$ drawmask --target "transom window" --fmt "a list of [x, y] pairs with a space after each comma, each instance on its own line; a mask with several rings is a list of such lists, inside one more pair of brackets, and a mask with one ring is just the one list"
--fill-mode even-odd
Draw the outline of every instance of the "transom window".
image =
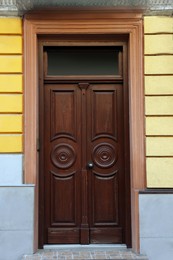
[[99, 76], [103, 75], [108, 76], [115, 76], [121, 74], [121, 67], [120, 69], [121, 60], [120, 56], [122, 49], [121, 47], [99, 46], [91, 46], [87, 47], [80, 46], [76, 47], [46, 47], [45, 49], [47, 60], [46, 76], [66, 76], [70, 75], [72, 76], [76, 75], [85, 76]]

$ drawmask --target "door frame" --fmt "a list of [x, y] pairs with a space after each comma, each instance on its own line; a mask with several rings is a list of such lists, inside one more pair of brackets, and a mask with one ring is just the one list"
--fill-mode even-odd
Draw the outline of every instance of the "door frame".
[[24, 18], [24, 110], [24, 152], [25, 156], [24, 173], [24, 183], [35, 184], [35, 209], [34, 213], [35, 217], [34, 228], [34, 243], [35, 251], [38, 247], [38, 189], [39, 165], [37, 145], [39, 134], [38, 121], [39, 123], [38, 111], [39, 107], [38, 96], [38, 85], [39, 81], [38, 68], [38, 36], [41, 35], [92, 34], [111, 34], [115, 35], [120, 34], [128, 35], [129, 39], [128, 75], [129, 97], [129, 113], [130, 147], [130, 166], [131, 196], [132, 240], [132, 247], [135, 252], [139, 252], [140, 245], [139, 242], [139, 203], [138, 199], [139, 191], [145, 189], [146, 185], [145, 165], [144, 124], [144, 100], [143, 77], [143, 22], [142, 13], [137, 11], [130, 12], [124, 11], [123, 12], [112, 10], [95, 9], [71, 10], [64, 9], [50, 12], [35, 12], [30, 14], [26, 14]]

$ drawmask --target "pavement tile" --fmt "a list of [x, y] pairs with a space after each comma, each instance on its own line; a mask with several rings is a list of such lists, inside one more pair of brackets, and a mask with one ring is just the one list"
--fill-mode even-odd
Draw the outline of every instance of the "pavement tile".
[[55, 256], [51, 257], [44, 257], [44, 256], [40, 259], [43, 260], [55, 260], [59, 258]]
[[58, 259], [58, 256], [54, 255], [50, 256], [52, 255], [49, 256], [45, 256], [43, 255], [41, 260], [51, 260], [52, 259], [53, 260]]
[[54, 252], [45, 252], [41, 255], [44, 257], [52, 257], [56, 256], [56, 253]]
[[136, 254], [136, 258], [139, 259], [143, 260], [147, 260], [147, 257], [143, 255], [140, 255]]
[[84, 259], [92, 259], [91, 256], [91, 254], [80, 254], [80, 257]]
[[26, 257], [22, 259], [29, 260], [42, 260], [42, 256], [34, 255], [36, 256], [32, 255], [34, 256], [24, 256]]
[[[71, 259], [78, 260], [84, 260], [84, 258], [79, 256], [73, 258]], [[90, 259], [90, 258], [89, 257], [89, 259]]]
[[112, 252], [110, 253], [106, 252], [106, 254], [111, 256], [114, 255], [121, 257], [119, 256], [121, 255], [120, 252]]
[[120, 252], [121, 251], [111, 250], [106, 250], [106, 253], [109, 254], [115, 254], [115, 253], [119, 254]]
[[121, 256], [117, 255], [109, 255], [109, 258], [107, 259], [122, 259]]
[[77, 253], [78, 252], [73, 252], [72, 255], [74, 257], [80, 257], [80, 253], [79, 252]]
[[101, 260], [106, 259], [106, 256], [104, 255], [96, 255], [95, 254], [94, 259], [103, 259]]

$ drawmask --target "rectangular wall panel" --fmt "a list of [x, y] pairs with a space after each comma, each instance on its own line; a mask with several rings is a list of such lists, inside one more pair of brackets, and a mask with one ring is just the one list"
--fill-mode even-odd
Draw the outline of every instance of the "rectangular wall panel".
[[22, 79], [23, 81], [22, 74], [0, 74], [0, 92], [5, 93], [16, 93], [14, 92], [21, 93], [23, 90], [23, 86], [22, 86], [23, 84]]
[[146, 115], [173, 115], [173, 96], [155, 96], [151, 97], [147, 96], [145, 99], [145, 111]]
[[22, 135], [6, 135], [8, 134], [4, 135], [0, 134], [0, 153], [21, 153], [23, 151], [22, 144]]
[[166, 55], [162, 56], [145, 56], [145, 74], [172, 74], [173, 72], [173, 55]]
[[173, 54], [173, 35], [169, 34], [165, 35], [165, 34], [163, 35], [145, 35], [144, 40], [144, 53], [147, 54], [163, 54], [168, 53]]
[[150, 95], [173, 94], [173, 75], [171, 76], [163, 76], [157, 75], [159, 76], [145, 76], [145, 93], [146, 95]]
[[146, 16], [144, 19], [144, 33], [172, 33], [173, 31], [172, 27], [173, 21], [172, 23], [173, 19], [171, 17], [163, 16]]
[[4, 114], [0, 114], [0, 133], [21, 133], [22, 131], [22, 115], [18, 115], [14, 114], [15, 115]]
[[169, 135], [173, 135], [173, 117], [146, 117], [146, 135], [162, 135], [166, 136]]
[[8, 94], [4, 94], [0, 95], [0, 113], [22, 113], [23, 107], [23, 96], [20, 94], [12, 94], [6, 95]]
[[0, 185], [21, 185], [23, 180], [23, 171], [22, 173], [23, 165], [22, 160], [23, 156], [20, 154], [0, 154]]
[[22, 54], [22, 36], [5, 35], [5, 36], [0, 35], [0, 54], [15, 54], [17, 53]]
[[16, 18], [12, 17], [14, 18], [1, 17], [0, 22], [0, 34], [22, 34], [22, 19], [20, 18]]
[[173, 137], [147, 137], [146, 140], [146, 155], [149, 156], [173, 156]]
[[22, 73], [22, 56], [20, 55], [0, 55], [0, 73]]
[[172, 188], [173, 186], [173, 158], [147, 158], [147, 165], [146, 163], [147, 171], [147, 187], [150, 188], [154, 187], [159, 188], [157, 187], [164, 188]]

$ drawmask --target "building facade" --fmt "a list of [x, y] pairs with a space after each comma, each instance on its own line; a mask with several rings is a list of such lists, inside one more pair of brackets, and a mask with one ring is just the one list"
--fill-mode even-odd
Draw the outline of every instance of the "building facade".
[[[96, 109], [88, 112], [96, 123], [95, 129], [91, 127], [97, 141], [90, 158], [94, 163], [95, 171], [100, 171], [102, 175], [95, 179], [95, 186], [91, 189], [95, 197], [96, 213], [91, 213], [102, 220], [109, 217], [108, 227], [116, 210], [121, 223], [122, 208], [119, 199], [116, 209], [112, 206], [110, 215], [103, 216], [99, 210], [99, 193], [102, 200], [109, 200], [114, 194], [114, 184], [107, 182], [103, 184], [99, 181], [104, 175], [114, 176], [107, 170], [125, 172], [124, 183], [119, 177], [118, 182], [118, 195], [123, 198], [124, 210], [126, 217], [122, 225], [125, 231], [114, 239], [113, 243], [125, 243], [136, 252], [146, 254], [150, 260], [168, 260], [173, 258], [173, 100], [173, 19], [171, 15], [173, 10], [171, 3], [161, 3], [152, 10], [154, 4], [149, 1], [143, 3], [123, 5], [126, 9], [115, 5], [111, 2], [108, 9], [104, 6], [95, 8], [89, 3], [84, 7], [82, 3], [79, 9], [64, 6], [52, 11], [53, 0], [48, 7], [44, 1], [40, 1], [34, 6], [31, 0], [22, 4], [22, 0], [1, 3], [0, 32], [0, 228], [0, 254], [2, 260], [21, 259], [22, 255], [34, 253], [41, 245], [58, 242], [50, 233], [55, 230], [64, 217], [68, 223], [70, 213], [68, 209], [72, 202], [68, 200], [68, 205], [64, 211], [63, 192], [66, 200], [73, 195], [72, 183], [63, 184], [56, 182], [47, 194], [46, 185], [52, 185], [48, 177], [42, 177], [50, 154], [44, 151], [47, 149], [56, 153], [51, 152], [52, 169], [58, 168], [56, 178], [62, 178], [58, 173], [67, 174], [69, 179], [69, 168], [78, 165], [78, 155], [82, 154], [80, 160], [86, 162], [82, 152], [72, 145], [73, 136], [67, 141], [63, 132], [73, 128], [73, 124], [79, 126], [75, 130], [80, 141], [80, 146], [87, 146], [86, 138], [91, 123], [87, 123], [87, 132], [84, 113], [88, 106]], [[67, 73], [65, 78], [59, 77], [57, 71], [49, 75], [49, 63], [45, 57], [51, 55], [51, 50], [55, 56], [59, 49], [71, 56], [70, 51], [74, 46], [82, 51], [87, 45], [88, 56], [92, 47], [95, 53], [100, 49], [103, 53], [107, 47], [110, 51], [115, 48], [118, 55], [118, 77], [83, 77], [72, 73], [71, 79]], [[90, 237], [87, 241], [87, 222], [83, 221], [81, 240], [71, 240], [86, 244], [98, 239], [99, 243], [111, 242], [103, 226], [103, 237], [108, 237], [106, 241], [99, 238], [90, 229]], [[84, 178], [79, 180], [82, 198], [81, 207], [73, 209], [75, 214], [77, 209], [87, 216], [88, 204], [92, 197], [84, 198], [89, 193], [82, 191], [89, 188], [85, 184], [85, 171], [81, 166]], [[48, 228], [50, 234], [49, 238], [44, 238], [47, 231], [42, 231], [45, 227], [46, 211], [56, 215], [57, 224]], [[115, 105], [109, 95], [104, 94], [115, 92], [123, 96], [123, 108], [118, 107], [116, 112], [112, 109]], [[60, 136], [54, 148], [47, 142], [46, 136], [52, 135], [54, 130], [58, 132], [53, 134]], [[80, 100], [79, 94], [89, 97], [88, 90], [88, 82], [92, 85], [93, 101]], [[119, 136], [121, 131], [126, 133], [122, 143], [112, 134], [116, 128]], [[44, 202], [47, 195], [50, 201], [54, 197], [57, 209], [49, 208], [49, 202]], [[51, 100], [45, 98], [51, 91], [62, 94]], [[75, 83], [80, 85], [80, 91], [74, 99], [66, 93], [76, 93]], [[105, 122], [107, 114], [110, 122], [105, 129], [102, 125], [102, 117]], [[43, 134], [52, 120], [56, 121], [48, 133]], [[123, 158], [121, 163], [116, 166], [116, 149], [120, 152], [117, 158]], [[70, 113], [76, 108], [77, 116], [68, 118]], [[115, 127], [123, 116], [123, 122], [119, 128]], [[72, 243], [60, 237], [60, 243]], [[118, 86], [123, 86], [123, 95], [119, 92]], [[53, 116], [47, 119], [54, 109], [57, 114]], [[68, 165], [64, 165], [63, 160], [69, 159]], [[105, 111], [101, 103], [108, 104]], [[117, 112], [117, 121], [112, 119]], [[96, 135], [100, 135], [101, 145], [98, 140]], [[55, 89], [57, 84], [61, 84], [61, 88]], [[43, 86], [49, 91], [44, 93]], [[80, 204], [80, 198], [74, 202]], [[119, 235], [120, 229], [114, 229]], [[107, 195], [112, 188], [111, 196]], [[82, 112], [77, 112], [79, 106]], [[73, 107], [74, 100], [78, 100]], [[54, 67], [59, 65], [53, 62]], [[57, 102], [55, 107], [50, 106]], [[56, 195], [51, 194], [53, 189]], [[109, 209], [105, 205], [105, 211]], [[59, 214], [57, 208], [61, 209]], [[64, 117], [67, 123], [63, 121]]]

